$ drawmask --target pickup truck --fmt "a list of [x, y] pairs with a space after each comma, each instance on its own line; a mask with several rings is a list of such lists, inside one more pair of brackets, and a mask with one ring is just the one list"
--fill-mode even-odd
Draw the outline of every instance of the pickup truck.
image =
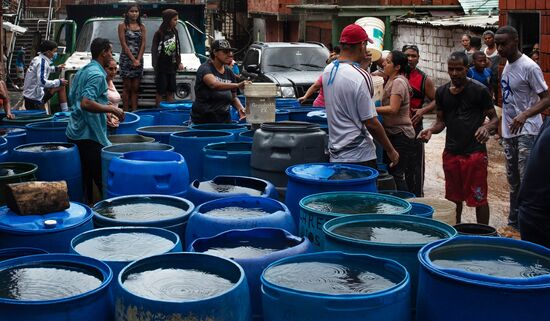
[[[121, 48], [117, 30], [118, 26], [123, 20], [122, 16], [123, 6], [114, 4], [113, 6], [106, 5], [98, 6], [73, 5], [68, 7], [68, 20], [59, 20], [53, 23], [54, 33], [53, 39], [59, 46], [59, 58], [55, 61], [56, 65], [64, 63], [65, 67], [60, 76], [69, 81], [69, 86], [74, 74], [91, 60], [90, 44], [94, 38], [100, 37], [109, 39], [113, 45], [113, 57], [118, 61], [121, 52]], [[194, 89], [196, 72], [201, 62], [200, 57], [205, 57], [196, 52], [194, 41], [200, 46], [204, 43], [204, 35], [198, 33], [195, 29], [198, 19], [192, 19], [194, 28], [187, 29], [188, 22], [179, 21], [177, 27], [180, 39], [181, 59], [184, 68], [183, 72], [178, 72], [176, 77], [177, 89], [175, 95], [175, 100], [194, 100]], [[141, 82], [138, 101], [139, 108], [155, 107], [155, 97], [156, 89], [154, 73], [151, 60], [151, 46], [153, 35], [160, 25], [162, 21], [160, 14], [161, 7], [150, 8], [150, 12], [145, 11], [147, 7], [142, 6], [142, 13], [147, 13], [148, 17], [142, 19], [147, 31], [146, 47], [144, 57], [144, 74]], [[184, 10], [188, 15], [192, 14], [199, 17], [203, 14], [204, 6], [181, 6], [180, 11]], [[119, 92], [122, 93], [122, 80], [118, 77], [113, 81]], [[98, 15], [98, 10], [103, 12], [102, 17], [88, 17], [92, 15]], [[199, 27], [202, 20], [198, 20]]]

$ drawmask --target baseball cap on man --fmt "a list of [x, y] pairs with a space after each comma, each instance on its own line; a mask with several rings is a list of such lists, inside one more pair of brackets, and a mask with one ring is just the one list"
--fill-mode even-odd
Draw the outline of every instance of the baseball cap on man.
[[218, 39], [213, 42], [211, 49], [214, 50], [227, 50], [236, 51], [236, 48], [232, 48], [229, 42], [225, 39]]
[[368, 36], [365, 30], [360, 26], [356, 24], [350, 24], [343, 29], [341, 35], [339, 43], [344, 44], [358, 44], [362, 42], [367, 41], [373, 44], [373, 42]]

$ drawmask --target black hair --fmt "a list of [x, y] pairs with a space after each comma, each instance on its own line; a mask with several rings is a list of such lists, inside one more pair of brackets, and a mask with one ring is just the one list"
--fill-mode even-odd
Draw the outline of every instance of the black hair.
[[488, 35], [489, 35], [493, 37], [495, 36], [495, 33], [491, 30], [487, 30], [481, 35], [484, 37]]
[[109, 40], [104, 38], [94, 38], [90, 46], [90, 48], [92, 55], [92, 59], [97, 59], [99, 56], [103, 51], [111, 49], [111, 44]]
[[478, 50], [480, 50], [482, 45], [482, 41], [480, 37], [474, 36], [472, 38], [471, 36], [470, 46]]
[[467, 34], [463, 34], [463, 38], [465, 36], [469, 39], [471, 40], [472, 39], [471, 35]]
[[41, 42], [39, 46], [39, 52], [43, 53], [47, 51], [50, 51], [58, 47], [57, 43], [53, 41], [49, 40], [45, 40]]
[[134, 4], [131, 4], [126, 8], [124, 22], [126, 26], [129, 26], [130, 22], [128, 14], [131, 8], [137, 8], [139, 13], [136, 21], [138, 25], [142, 26], [141, 17], [141, 10], [140, 6], [136, 3], [132, 3]]
[[408, 58], [407, 57], [402, 51], [397, 50], [393, 50], [389, 53], [391, 54], [391, 59], [394, 66], [400, 66], [399, 73], [400, 74], [404, 74], [408, 72], [409, 72]]
[[517, 40], [519, 37], [517, 30], [514, 27], [510, 26], [504, 26], [500, 28], [499, 28], [495, 34], [506, 34], [511, 36], [513, 38], [511, 39]]
[[176, 16], [178, 16], [178, 12], [176, 10], [172, 9], [165, 9], [162, 13], [162, 20], [163, 20], [158, 30], [159, 31], [161, 35], [163, 35], [168, 31], [172, 30], [171, 26], [170, 28], [170, 23], [172, 19]]
[[106, 68], [107, 68], [112, 61], [114, 61], [117, 66], [118, 64], [114, 58], [112, 57], [109, 58], [107, 58], [103, 63], [103, 67]]
[[410, 49], [416, 51], [417, 54], [419, 54], [419, 49], [417, 45], [404, 45], [402, 48], [402, 52], [406, 52], [405, 51]]
[[341, 48], [339, 45], [335, 45], [337, 46], [334, 46], [333, 51], [334, 53], [339, 54], [340, 54]]
[[486, 57], [485, 53], [481, 51], [477, 51], [475, 52], [474, 52], [472, 56], [473, 60], [475, 60], [480, 57]]
[[469, 65], [468, 56], [462, 51], [457, 51], [452, 53], [448, 60], [448, 62], [451, 61], [461, 61], [465, 67], [468, 67]]

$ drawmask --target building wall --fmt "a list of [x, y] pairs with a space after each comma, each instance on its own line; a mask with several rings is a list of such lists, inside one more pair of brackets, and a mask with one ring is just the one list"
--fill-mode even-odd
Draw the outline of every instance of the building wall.
[[414, 44], [418, 46], [420, 51], [420, 59], [418, 67], [426, 73], [432, 80], [437, 87], [450, 81], [447, 71], [447, 60], [453, 51], [463, 50], [461, 43], [461, 36], [466, 33], [473, 35], [481, 36], [482, 31], [475, 31], [459, 28], [445, 29], [428, 26], [402, 24], [393, 26], [393, 47], [399, 51], [405, 45], [410, 44]]
[[300, 4], [300, 0], [248, 0], [248, 9], [249, 13], [259, 13], [282, 14], [291, 14], [291, 10], [285, 6], [290, 5]]

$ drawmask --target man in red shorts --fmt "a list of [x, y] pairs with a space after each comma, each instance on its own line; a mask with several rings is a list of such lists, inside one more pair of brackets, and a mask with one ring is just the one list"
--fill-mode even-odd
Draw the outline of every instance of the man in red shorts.
[[[438, 134], [446, 128], [446, 140], [443, 155], [443, 167], [445, 175], [445, 182], [446, 198], [456, 203], [457, 207], [456, 213], [457, 223], [460, 223], [464, 200], [467, 206], [476, 208], [477, 223], [489, 224], [489, 209], [487, 199], [487, 168], [488, 162], [485, 144], [491, 133], [496, 132], [498, 120], [493, 104], [492, 98], [487, 88], [480, 83], [467, 77], [468, 67], [468, 58], [464, 52], [454, 52], [448, 60], [448, 71], [451, 81], [436, 90], [437, 119], [431, 127], [420, 132], [418, 137], [427, 143], [433, 134]], [[485, 117], [489, 117], [490, 121], [484, 125]]]

